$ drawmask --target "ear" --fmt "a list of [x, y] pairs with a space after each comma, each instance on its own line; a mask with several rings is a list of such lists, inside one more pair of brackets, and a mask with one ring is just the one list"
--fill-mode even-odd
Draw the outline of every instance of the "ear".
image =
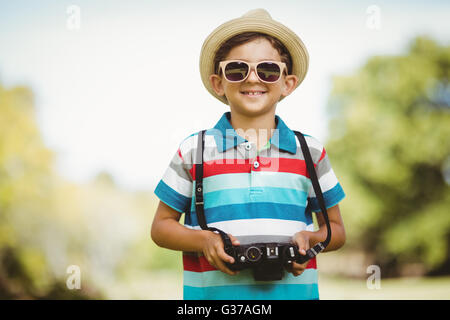
[[294, 75], [288, 75], [284, 77], [283, 81], [282, 96], [287, 96], [293, 92], [297, 86], [298, 82], [298, 77]]
[[209, 79], [211, 86], [217, 95], [222, 96], [224, 95], [224, 90], [223, 86], [222, 79], [221, 77], [215, 74], [211, 74], [213, 75], [210, 75]]

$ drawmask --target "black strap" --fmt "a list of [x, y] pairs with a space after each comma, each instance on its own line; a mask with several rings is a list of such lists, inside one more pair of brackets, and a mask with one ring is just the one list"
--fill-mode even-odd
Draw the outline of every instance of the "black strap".
[[203, 187], [203, 159], [204, 141], [205, 129], [198, 134], [198, 138], [197, 151], [195, 165], [195, 203], [198, 223], [202, 229], [206, 230], [208, 229], [205, 217], [204, 210]]
[[329, 243], [331, 239], [331, 229], [329, 219], [327, 212], [323, 195], [317, 176], [313, 161], [310, 152], [303, 134], [298, 131], [294, 131], [294, 132], [299, 140], [300, 144], [305, 160], [307, 168], [319, 206], [321, 210], [326, 224], [327, 230], [327, 236], [325, 240], [316, 244], [313, 248], [317, 253], [323, 250]]
[[199, 226], [204, 230], [208, 230], [213, 232], [217, 232], [221, 236], [224, 246], [225, 252], [229, 247], [231, 248], [232, 244], [230, 238], [226, 233], [219, 229], [207, 226], [204, 210], [203, 185], [203, 153], [205, 141], [205, 134], [206, 130], [202, 130], [198, 135], [198, 139], [196, 159], [195, 170], [195, 201], [196, 213]]

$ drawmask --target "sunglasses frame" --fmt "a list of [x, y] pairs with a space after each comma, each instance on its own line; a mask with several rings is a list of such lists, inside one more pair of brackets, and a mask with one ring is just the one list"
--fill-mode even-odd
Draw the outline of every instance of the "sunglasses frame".
[[[229, 82], [233, 83], [237, 83], [245, 81], [249, 76], [252, 70], [254, 70], [257, 77], [260, 81], [265, 83], [272, 84], [278, 82], [282, 77], [283, 72], [288, 69], [284, 62], [267, 60], [256, 62], [248, 62], [241, 60], [225, 60], [219, 62], [219, 66], [218, 70], [219, 76], [222, 69], [222, 71], [225, 79]], [[242, 80], [234, 81], [230, 81], [226, 76], [224, 71], [227, 65], [232, 62], [236, 62], [243, 63], [247, 65], [249, 70], [247, 74]], [[257, 70], [257, 66], [262, 63], [270, 63], [277, 64], [280, 69], [280, 76], [277, 80], [272, 82], [263, 80], [259, 77]]]

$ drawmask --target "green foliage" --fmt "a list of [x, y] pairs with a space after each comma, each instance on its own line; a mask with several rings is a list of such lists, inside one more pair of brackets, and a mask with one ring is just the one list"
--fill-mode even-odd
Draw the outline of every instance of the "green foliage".
[[[100, 298], [119, 287], [123, 287], [127, 281], [136, 282], [136, 275], [143, 277], [156, 270], [181, 270], [181, 253], [159, 248], [150, 239], [150, 226], [156, 207], [156, 199], [151, 192], [127, 192], [117, 187], [112, 176], [106, 172], [100, 172], [91, 183], [76, 184], [63, 180], [54, 170], [55, 154], [44, 145], [35, 120], [32, 92], [26, 88], [6, 89], [0, 86], [0, 298], [51, 299], [73, 299]], [[81, 290], [69, 290], [65, 284], [69, 275], [66, 271], [70, 265], [79, 266], [81, 274]]]
[[16, 222], [24, 216], [23, 212], [27, 211], [30, 215], [34, 215], [40, 210], [45, 211], [49, 206], [49, 202], [45, 195], [50, 188], [52, 155], [51, 151], [44, 147], [34, 121], [32, 94], [28, 89], [19, 87], [9, 90], [0, 87], [0, 294], [2, 298], [41, 295], [40, 290], [50, 282], [45, 272], [45, 259], [41, 252], [34, 250], [26, 245], [21, 233], [33, 232], [33, 230], [18, 230]]
[[428, 271], [439, 270], [449, 263], [450, 231], [450, 186], [445, 182], [443, 168], [450, 158], [450, 48], [439, 44], [426, 37], [418, 37], [412, 42], [407, 54], [400, 56], [381, 56], [373, 57], [353, 75], [333, 78], [333, 88], [328, 107], [331, 116], [329, 141], [327, 148], [332, 156], [332, 163], [347, 194], [347, 200], [343, 202], [342, 209], [348, 235], [348, 247], [357, 247], [375, 255], [375, 262], [384, 267], [384, 273], [396, 275], [405, 263], [422, 263]]
[[[60, 187], [62, 182], [56, 175], [53, 168], [54, 154], [44, 145], [35, 121], [32, 92], [28, 89], [20, 87], [7, 89], [0, 86], [0, 298], [60, 298], [64, 297], [77, 299], [100, 295], [94, 291], [88, 292], [90, 288], [89, 281], [85, 282], [85, 290], [71, 291], [65, 286], [66, 268], [70, 263], [65, 257], [75, 257], [68, 248], [74, 243], [75, 235], [71, 236], [69, 220], [65, 214], [68, 210], [59, 210], [58, 204], [63, 198]], [[61, 293], [61, 288], [65, 288], [64, 294]]]

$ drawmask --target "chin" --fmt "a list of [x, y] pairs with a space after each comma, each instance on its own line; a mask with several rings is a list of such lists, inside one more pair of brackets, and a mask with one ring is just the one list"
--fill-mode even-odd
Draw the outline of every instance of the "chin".
[[244, 106], [238, 106], [233, 108], [234, 110], [235, 111], [241, 114], [248, 116], [258, 116], [267, 113], [272, 112], [276, 105], [272, 106], [251, 105], [246, 105]]

